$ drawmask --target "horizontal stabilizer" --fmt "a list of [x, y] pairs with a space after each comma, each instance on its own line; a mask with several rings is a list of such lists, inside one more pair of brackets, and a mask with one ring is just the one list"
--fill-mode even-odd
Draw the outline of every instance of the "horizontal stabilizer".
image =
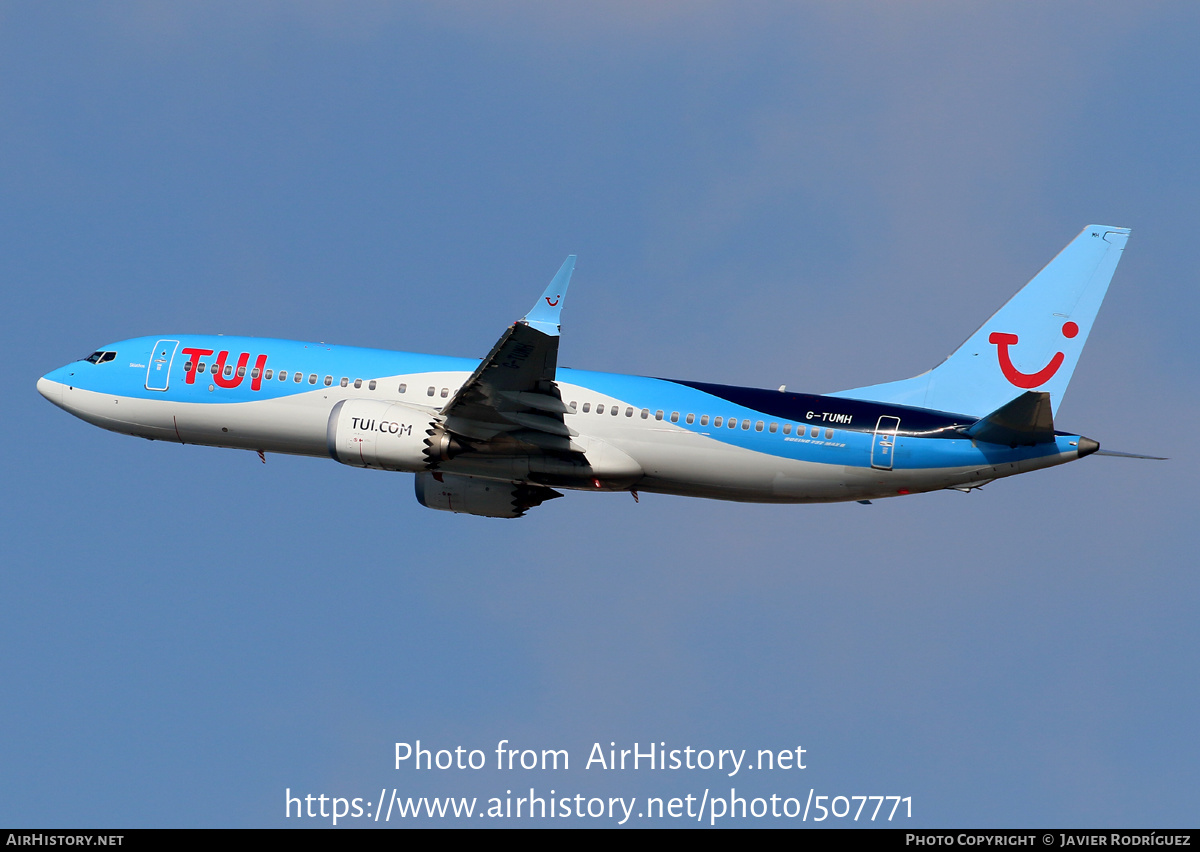
[[1127, 458], [1154, 460], [1168, 460], [1168, 457], [1158, 457], [1149, 455], [1129, 453], [1109, 450], [1097, 450], [1096, 455]]
[[1011, 446], [1029, 446], [1054, 441], [1055, 435], [1049, 392], [1027, 391], [967, 428], [963, 431], [975, 440]]

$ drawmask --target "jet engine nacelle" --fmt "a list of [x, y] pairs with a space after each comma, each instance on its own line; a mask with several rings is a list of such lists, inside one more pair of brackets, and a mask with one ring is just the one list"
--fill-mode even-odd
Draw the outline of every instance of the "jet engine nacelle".
[[337, 461], [351, 466], [406, 471], [420, 471], [428, 468], [427, 439], [435, 424], [435, 419], [431, 413], [398, 403], [359, 399], [338, 401], [331, 412], [327, 428], [327, 443], [329, 455]]
[[526, 510], [539, 505], [546, 500], [561, 497], [561, 493], [547, 487], [467, 476], [429, 472], [419, 472], [414, 480], [417, 500], [427, 508], [488, 517], [515, 518], [523, 516]]

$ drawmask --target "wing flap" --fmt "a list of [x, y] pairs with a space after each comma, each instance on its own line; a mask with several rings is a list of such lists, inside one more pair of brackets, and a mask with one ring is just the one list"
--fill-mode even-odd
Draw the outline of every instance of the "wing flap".
[[507, 411], [500, 414], [505, 418], [528, 429], [565, 437], [574, 437], [579, 433], [564, 424], [561, 416], [557, 419], [540, 414]]
[[559, 397], [546, 394], [522, 391], [500, 391], [496, 394], [502, 399], [510, 401], [517, 405], [557, 414], [566, 414], [571, 412], [570, 408], [562, 402]]

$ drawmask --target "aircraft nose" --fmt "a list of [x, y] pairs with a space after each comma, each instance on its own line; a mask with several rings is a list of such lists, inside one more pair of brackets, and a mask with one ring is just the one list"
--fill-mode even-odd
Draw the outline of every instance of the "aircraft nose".
[[61, 407], [64, 385], [60, 382], [52, 380], [47, 376], [43, 376], [37, 380], [37, 389], [40, 394], [49, 401], [54, 404]]
[[61, 400], [62, 386], [60, 383], [51, 381], [45, 377], [40, 377], [37, 382], [37, 388], [39, 393], [48, 400], [52, 402], [57, 402]]

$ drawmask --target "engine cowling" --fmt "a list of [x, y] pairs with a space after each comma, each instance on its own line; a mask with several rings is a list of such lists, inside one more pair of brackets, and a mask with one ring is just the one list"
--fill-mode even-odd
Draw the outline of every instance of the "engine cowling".
[[416, 496], [421, 505], [433, 509], [488, 517], [515, 518], [523, 516], [526, 510], [563, 494], [543, 486], [514, 483], [468, 476], [427, 472], [419, 472], [415, 478]]
[[332, 409], [327, 428], [327, 445], [330, 456], [341, 463], [358, 467], [405, 471], [419, 471], [428, 469], [427, 438], [437, 423], [431, 413], [398, 403], [360, 399], [339, 401]]

